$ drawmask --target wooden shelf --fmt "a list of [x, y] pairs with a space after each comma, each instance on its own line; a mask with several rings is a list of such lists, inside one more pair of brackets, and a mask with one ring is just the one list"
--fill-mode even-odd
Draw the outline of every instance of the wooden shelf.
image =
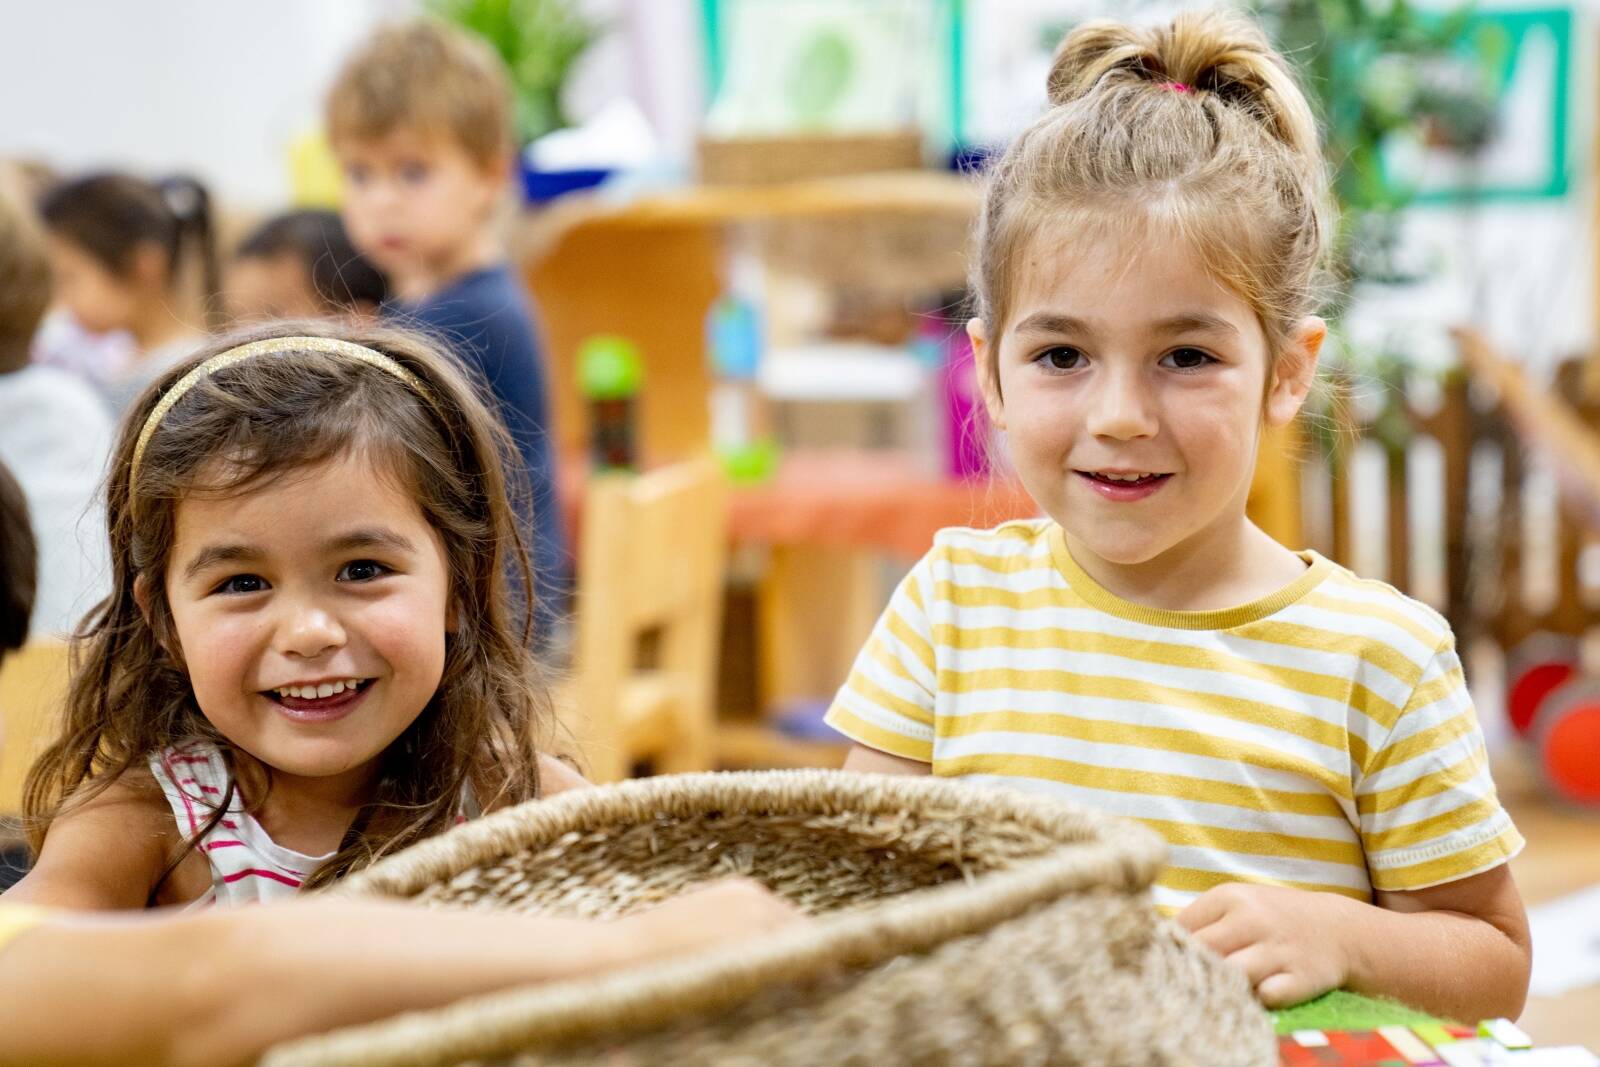
[[[587, 412], [577, 392], [574, 363], [583, 339], [599, 333], [627, 336], [641, 348], [646, 380], [640, 410], [640, 450], [666, 460], [703, 450], [708, 433], [706, 398], [709, 389], [703, 344], [706, 312], [720, 291], [726, 227], [760, 221], [804, 230], [845, 228], [862, 249], [850, 263], [871, 270], [878, 284], [895, 275], [888, 264], [909, 264], [921, 273], [947, 280], [964, 276], [965, 263], [960, 244], [980, 206], [981, 193], [976, 180], [949, 172], [918, 169], [764, 185], [700, 185], [649, 193], [621, 203], [602, 192], [566, 196], [548, 208], [520, 216], [511, 244], [535, 299], [550, 375], [551, 402], [557, 443], [562, 453], [581, 453], [587, 442]], [[837, 263], [832, 244], [808, 247], [804, 232], [783, 232], [774, 242], [788, 254], [808, 254], [823, 263]], [[897, 239], [873, 261], [871, 235], [898, 231], [944, 250], [944, 257]]]
[[604, 193], [574, 194], [557, 201], [551, 207], [522, 216], [516, 241], [525, 262], [553, 250], [566, 235], [577, 229], [625, 230], [716, 226], [746, 222], [856, 216], [933, 215], [961, 219], [973, 217], [981, 204], [981, 189], [977, 180], [946, 171], [918, 170], [889, 172], [765, 185], [693, 185], [618, 202]]

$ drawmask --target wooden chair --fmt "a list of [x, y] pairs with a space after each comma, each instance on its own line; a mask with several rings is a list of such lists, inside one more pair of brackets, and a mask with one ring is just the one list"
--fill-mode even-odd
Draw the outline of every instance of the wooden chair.
[[0, 817], [21, 814], [23, 786], [27, 771], [38, 754], [54, 735], [61, 718], [68, 684], [68, 663], [67, 644], [55, 641], [38, 641], [6, 656], [0, 671]]
[[708, 459], [684, 463], [642, 475], [606, 474], [593, 477], [586, 490], [580, 544], [574, 677], [566, 690], [564, 716], [578, 740], [591, 777], [599, 783], [625, 778], [636, 764], [647, 761], [661, 774], [710, 769], [714, 759], [715, 676], [727, 546], [727, 488], [717, 464]]

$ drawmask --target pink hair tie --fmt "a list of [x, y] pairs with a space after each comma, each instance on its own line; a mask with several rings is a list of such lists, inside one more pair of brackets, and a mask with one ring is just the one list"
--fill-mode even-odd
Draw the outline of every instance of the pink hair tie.
[[1160, 84], [1162, 88], [1168, 89], [1180, 93], [1187, 93], [1192, 91], [1192, 87], [1184, 83], [1173, 81], [1168, 81]]

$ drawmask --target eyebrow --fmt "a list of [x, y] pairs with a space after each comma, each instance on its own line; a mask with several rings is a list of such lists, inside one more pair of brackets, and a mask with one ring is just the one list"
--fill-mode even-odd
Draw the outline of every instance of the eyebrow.
[[233, 544], [207, 546], [199, 551], [184, 568], [183, 577], [186, 582], [201, 573], [220, 564], [249, 562], [262, 558], [262, 554], [257, 550], [245, 545]]
[[[1240, 333], [1234, 325], [1221, 317], [1207, 312], [1195, 311], [1181, 313], [1159, 320], [1151, 325], [1151, 333], [1167, 335], [1198, 332], [1233, 335]], [[1013, 333], [1084, 334], [1092, 332], [1085, 321], [1076, 317], [1048, 312], [1038, 312], [1020, 321], [1014, 328]]]
[[[412, 541], [398, 533], [383, 527], [373, 527], [354, 530], [323, 543], [322, 550], [326, 555], [371, 548], [387, 548], [397, 552], [410, 554], [416, 551]], [[184, 580], [189, 580], [207, 569], [223, 564], [258, 562], [266, 556], [260, 549], [244, 544], [220, 544], [208, 546], [198, 551], [185, 567], [183, 573]]]

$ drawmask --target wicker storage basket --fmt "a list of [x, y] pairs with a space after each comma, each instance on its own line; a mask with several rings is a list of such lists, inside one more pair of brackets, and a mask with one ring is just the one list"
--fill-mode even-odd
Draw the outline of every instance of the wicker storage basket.
[[508, 991], [283, 1046], [266, 1056], [263, 1067], [344, 1065], [567, 1064], [929, 1064], [1240, 1065], [1275, 1063], [1273, 1031], [1243, 978], [1154, 914], [1146, 890], [1165, 854], [1161, 842], [1144, 828], [1046, 799], [936, 780], [804, 771], [690, 775], [629, 782], [511, 809], [418, 845], [348, 880], [340, 892], [407, 898], [428, 906], [509, 908], [588, 916], [615, 916], [660, 901], [696, 883], [731, 873], [752, 875], [818, 918], [764, 939], [598, 978]]

